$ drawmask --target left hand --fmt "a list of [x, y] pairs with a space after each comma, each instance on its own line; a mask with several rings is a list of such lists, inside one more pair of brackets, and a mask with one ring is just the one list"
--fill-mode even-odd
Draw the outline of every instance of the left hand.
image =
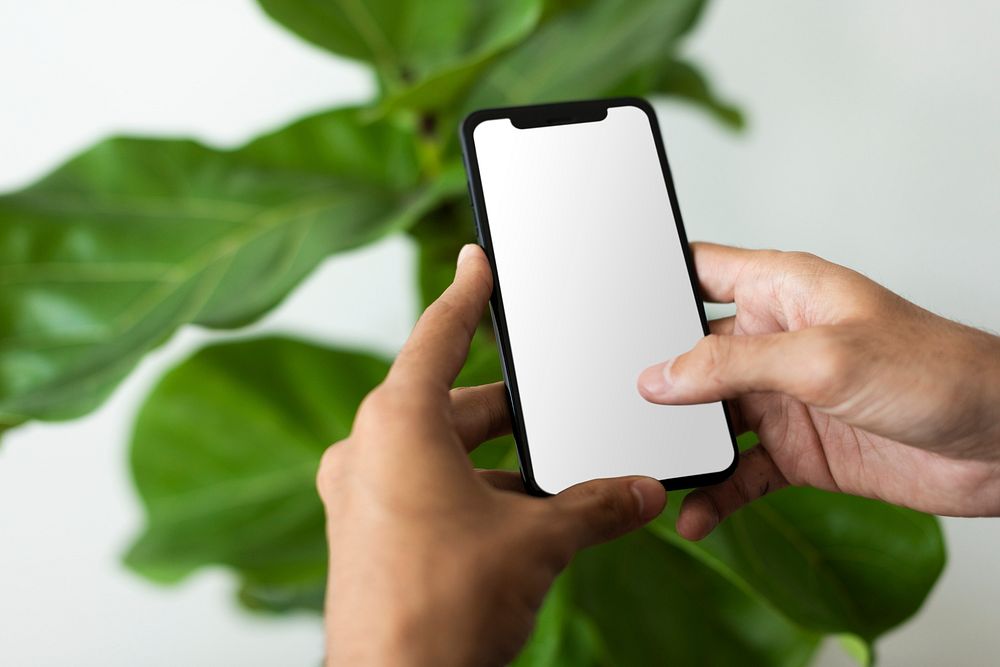
[[326, 609], [327, 665], [428, 665], [507, 664], [529, 637], [537, 610], [554, 579], [579, 549], [612, 539], [643, 525], [660, 513], [667, 499], [661, 483], [641, 476], [582, 483], [548, 499], [525, 496], [517, 474], [473, 469], [466, 454], [483, 441], [505, 433], [509, 427], [503, 384], [449, 390], [465, 360], [472, 337], [492, 289], [490, 268], [481, 249], [467, 245], [460, 255], [455, 281], [419, 320], [385, 381], [362, 402], [350, 437], [326, 450], [316, 482], [326, 509], [330, 554]]
[[808, 254], [750, 250], [697, 242], [692, 249], [702, 292], [710, 302], [735, 303], [736, 315], [709, 323], [713, 334], [702, 339], [689, 352], [645, 370], [639, 380], [640, 393], [650, 402], [677, 405], [728, 400], [736, 431], [755, 431], [761, 443], [743, 453], [737, 471], [725, 482], [688, 493], [680, 509], [676, 531], [688, 539], [702, 539], [731, 513], [766, 494], [789, 485], [806, 486], [877, 499], [937, 515], [1000, 516], [1000, 338], [931, 314], [858, 273]]

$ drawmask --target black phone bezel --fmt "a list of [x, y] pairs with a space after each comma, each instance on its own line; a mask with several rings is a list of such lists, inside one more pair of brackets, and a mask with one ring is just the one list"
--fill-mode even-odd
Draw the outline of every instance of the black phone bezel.
[[[685, 231], [661, 133], [654, 109], [645, 99], [633, 97], [564, 102], [525, 106], [486, 109], [472, 112], [462, 121], [459, 132], [478, 241], [489, 259], [494, 286], [490, 301], [490, 309], [499, 351], [522, 479], [526, 490], [534, 495], [544, 496], [552, 495], [537, 484], [533, 471], [504, 310], [500, 280], [497, 272], [473, 134], [479, 124], [487, 120], [509, 119], [514, 126], [520, 129], [575, 123], [598, 122], [606, 118], [609, 108], [631, 106], [639, 108], [648, 118], [683, 252], [694, 298], [704, 334], [709, 335], [708, 323], [689, 245]], [[667, 490], [684, 489], [718, 484], [731, 476], [739, 463], [739, 451], [732, 421], [724, 402], [720, 404], [733, 447], [733, 460], [724, 470], [659, 480]]]

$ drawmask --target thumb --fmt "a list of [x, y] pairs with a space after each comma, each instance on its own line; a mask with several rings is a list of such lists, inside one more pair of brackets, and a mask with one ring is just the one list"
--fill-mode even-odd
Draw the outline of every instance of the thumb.
[[660, 482], [650, 477], [632, 477], [594, 480], [576, 485], [551, 498], [549, 502], [554, 509], [557, 517], [555, 521], [560, 527], [568, 531], [577, 550], [613, 539], [642, 526], [660, 514], [666, 503], [666, 491]]
[[787, 394], [815, 407], [827, 407], [846, 391], [846, 384], [856, 363], [854, 356], [850, 354], [849, 331], [833, 326], [764, 335], [710, 335], [703, 338], [689, 352], [644, 370], [638, 380], [639, 393], [649, 402], [664, 404], [688, 404], [713, 402], [755, 392], [778, 392]]

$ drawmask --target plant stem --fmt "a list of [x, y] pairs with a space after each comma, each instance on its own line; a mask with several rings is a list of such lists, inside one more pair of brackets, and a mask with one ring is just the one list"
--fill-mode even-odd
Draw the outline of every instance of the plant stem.
[[442, 147], [437, 130], [438, 123], [436, 115], [429, 113], [421, 113], [418, 118], [418, 130], [416, 134], [417, 150], [422, 175], [426, 181], [434, 180], [441, 173], [443, 164], [442, 155]]

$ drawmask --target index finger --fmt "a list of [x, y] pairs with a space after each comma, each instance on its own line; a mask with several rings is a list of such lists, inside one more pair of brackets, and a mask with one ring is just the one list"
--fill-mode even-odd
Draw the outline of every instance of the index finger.
[[492, 291], [492, 275], [487, 259], [481, 248], [472, 243], [463, 247], [459, 255], [455, 279], [442, 295], [427, 308], [418, 320], [410, 336], [393, 364], [387, 379], [388, 383], [402, 383], [410, 387], [415, 384], [447, 391], [464, 364], [471, 340]]
[[736, 283], [741, 272], [756, 251], [704, 242], [695, 242], [690, 245], [703, 298], [707, 301], [715, 303], [733, 303]]

